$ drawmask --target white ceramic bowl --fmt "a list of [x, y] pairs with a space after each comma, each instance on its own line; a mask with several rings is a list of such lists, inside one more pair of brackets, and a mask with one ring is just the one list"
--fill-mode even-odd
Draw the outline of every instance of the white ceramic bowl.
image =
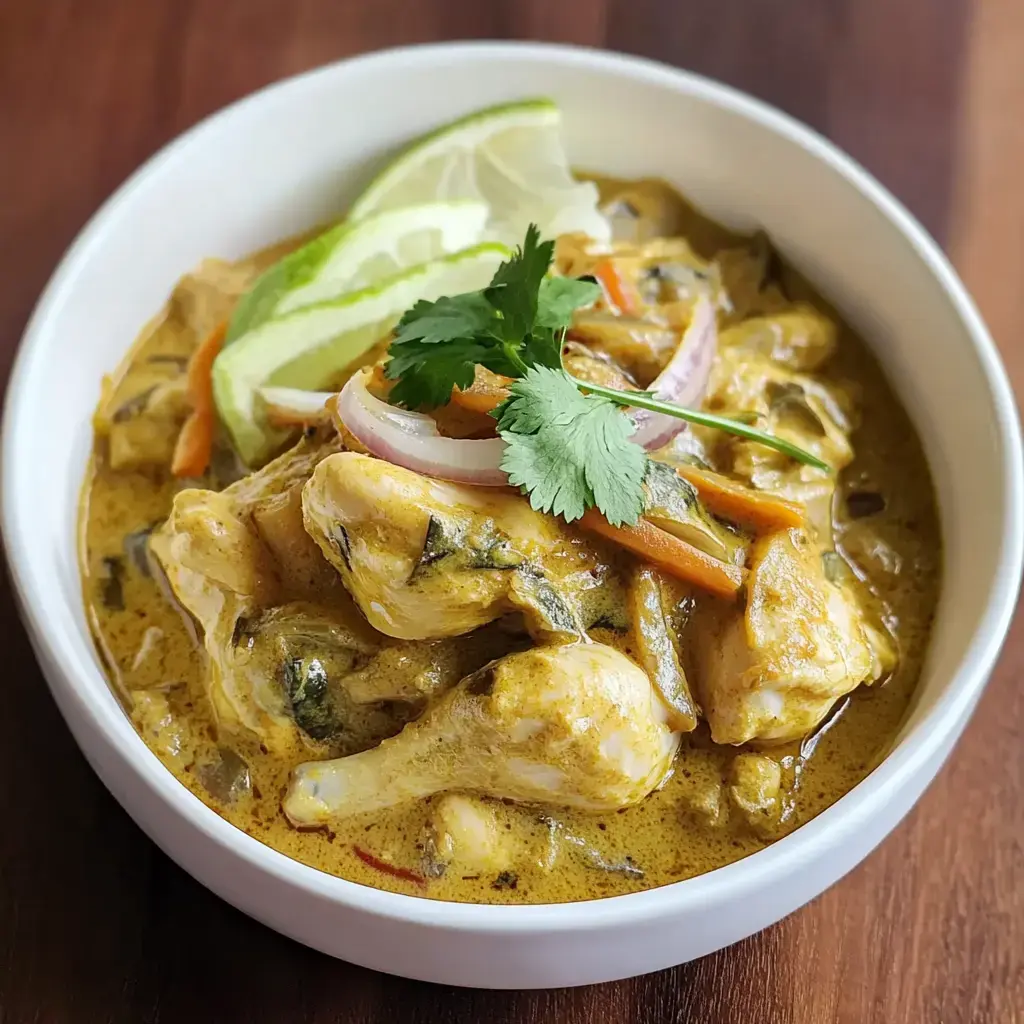
[[[765, 927], [813, 898], [858, 863], [902, 818], [935, 774], [964, 727], [996, 658], [1016, 600], [1023, 537], [1021, 441], [1011, 391], [990, 337], [949, 263], [914, 220], [878, 183], [819, 136], [761, 103], [707, 80], [640, 60], [568, 48], [534, 45], [458, 44], [387, 51], [330, 66], [271, 87], [213, 116], [155, 156], [112, 197], [79, 236], [50, 282], [26, 332], [8, 393], [3, 435], [3, 528], [13, 576], [36, 653], [60, 709], [97, 774], [146, 833], [197, 879], [251, 916], [300, 941], [355, 963], [419, 979], [487, 987], [543, 987], [599, 982], [664, 968], [713, 951]], [[868, 337], [924, 439], [941, 506], [945, 552], [943, 592], [916, 706], [893, 752], [873, 774], [819, 817], [763, 852], [699, 878], [642, 893], [567, 905], [504, 907], [442, 903], [383, 892], [334, 878], [288, 859], [226, 823], [177, 783], [140, 740], [108, 688], [85, 626], [76, 559], [76, 504], [90, 443], [90, 417], [102, 373], [113, 368], [179, 276], [208, 255], [238, 256], [341, 211], [382, 155], [430, 127], [486, 104], [537, 95], [553, 96], [563, 106], [572, 163], [625, 176], [656, 174], [670, 179], [711, 214], [736, 226], [761, 226]]]

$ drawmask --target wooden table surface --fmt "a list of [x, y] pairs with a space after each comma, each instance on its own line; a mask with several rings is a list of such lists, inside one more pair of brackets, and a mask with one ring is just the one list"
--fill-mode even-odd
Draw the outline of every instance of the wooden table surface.
[[[5, 582], [0, 588], [5, 694], [0, 727], [0, 1024], [234, 1022], [676, 1022], [907, 1022], [919, 1024], [1024, 1022], [1024, 619], [1019, 615], [989, 689], [951, 761], [909, 819], [865, 864], [807, 908], [747, 942], [673, 971], [594, 988], [526, 994], [449, 990], [383, 976], [318, 955], [250, 921], [194, 883], [151, 845], [94, 778], [64, 727], [36, 668]], [[31, 306], [62, 251], [103, 198], [151, 152], [214, 109], [276, 78], [351, 54], [396, 43], [471, 37], [553, 39], [629, 50], [700, 71], [747, 89], [813, 124], [859, 158], [902, 198], [950, 252], [993, 329], [1019, 390], [1024, 384], [1024, 178], [1024, 2], [1017, 0], [310, 0], [0, 0], [0, 368], [5, 376]]]

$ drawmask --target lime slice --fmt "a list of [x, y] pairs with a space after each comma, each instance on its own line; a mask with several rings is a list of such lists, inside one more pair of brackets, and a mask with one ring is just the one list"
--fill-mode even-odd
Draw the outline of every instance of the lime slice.
[[593, 183], [576, 181], [570, 171], [561, 140], [561, 111], [552, 101], [540, 99], [498, 106], [479, 111], [428, 134], [409, 147], [372, 182], [349, 212], [354, 221], [386, 210], [432, 200], [482, 199], [489, 205], [491, 213], [486, 236], [510, 245], [521, 243], [529, 223], [536, 223], [545, 239], [579, 230], [602, 242], [610, 238], [610, 225], [598, 209], [598, 191]]
[[269, 319], [309, 305], [370, 287], [408, 268], [463, 249], [480, 241], [488, 213], [486, 203], [473, 200], [422, 203], [407, 208], [387, 210], [357, 223], [347, 221], [332, 228], [271, 266], [241, 299], [231, 319], [226, 341], [230, 343]]
[[328, 385], [331, 377], [373, 346], [416, 301], [485, 288], [498, 265], [510, 256], [508, 248], [495, 243], [485, 243], [408, 269], [375, 286], [268, 319], [221, 351], [214, 363], [212, 375], [214, 397], [218, 411], [242, 459], [250, 466], [261, 464], [288, 436], [265, 424], [256, 403], [256, 390], [265, 383], [314, 391]]

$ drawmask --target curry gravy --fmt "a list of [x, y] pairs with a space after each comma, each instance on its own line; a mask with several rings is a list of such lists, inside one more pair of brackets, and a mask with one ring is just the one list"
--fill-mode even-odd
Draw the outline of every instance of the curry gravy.
[[[832, 511], [838, 550], [857, 565], [898, 648], [898, 668], [885, 680], [842, 697], [812, 740], [768, 749], [782, 767], [785, 797], [781, 820], [760, 830], [728, 809], [728, 771], [738, 749], [712, 744], [705, 724], [684, 737], [671, 775], [662, 787], [635, 806], [600, 814], [498, 803], [498, 818], [519, 851], [515, 872], [485, 873], [452, 870], [427, 880], [420, 867], [431, 799], [342, 820], [327, 829], [300, 832], [285, 819], [280, 804], [293, 765], [312, 756], [308, 750], [277, 761], [258, 746], [226, 746], [217, 733], [203, 689], [205, 658], [192, 623], [174, 600], [146, 548], [146, 533], [167, 516], [174, 494], [185, 485], [162, 470], [114, 464], [100, 430], [81, 498], [81, 555], [84, 597], [95, 641], [113, 686], [144, 741], [181, 783], [237, 828], [296, 860], [355, 882], [416, 896], [468, 902], [539, 903], [591, 899], [644, 889], [699, 875], [749, 855], [817, 815], [864, 778], [887, 752], [906, 713], [918, 677], [937, 594], [940, 564], [939, 534], [933, 490], [919, 441], [905, 413], [861, 339], [840, 322], [838, 351], [816, 375], [827, 381], [852, 383], [860, 410], [852, 440], [857, 457], [843, 473]], [[151, 367], [155, 381], [171, 380], [198, 342], [263, 268], [284, 250], [280, 247], [233, 266], [215, 263], [182, 282], [165, 310], [146, 327], [116, 378], [104, 385], [107, 408], [152, 386], [151, 378], [130, 380], [132, 368]], [[730, 234], [682, 204], [674, 226], [703, 256], [750, 241]], [[792, 269], [776, 268], [786, 294], [812, 303], [838, 321], [837, 315]], [[224, 450], [201, 486], [221, 487], [237, 473]], [[629, 634], [596, 628], [592, 635], [629, 653]], [[167, 430], [182, 422], [172, 407]], [[616, 183], [600, 181], [607, 195]]]

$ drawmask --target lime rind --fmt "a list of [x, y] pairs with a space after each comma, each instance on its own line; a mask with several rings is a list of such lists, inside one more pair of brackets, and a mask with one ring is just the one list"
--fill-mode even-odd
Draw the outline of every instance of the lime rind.
[[488, 213], [487, 205], [472, 199], [420, 203], [403, 209], [390, 209], [358, 222], [346, 221], [326, 231], [270, 267], [239, 302], [229, 325], [226, 341], [229, 345], [271, 318], [311, 305], [367, 288], [410, 267], [471, 247], [481, 240]]

